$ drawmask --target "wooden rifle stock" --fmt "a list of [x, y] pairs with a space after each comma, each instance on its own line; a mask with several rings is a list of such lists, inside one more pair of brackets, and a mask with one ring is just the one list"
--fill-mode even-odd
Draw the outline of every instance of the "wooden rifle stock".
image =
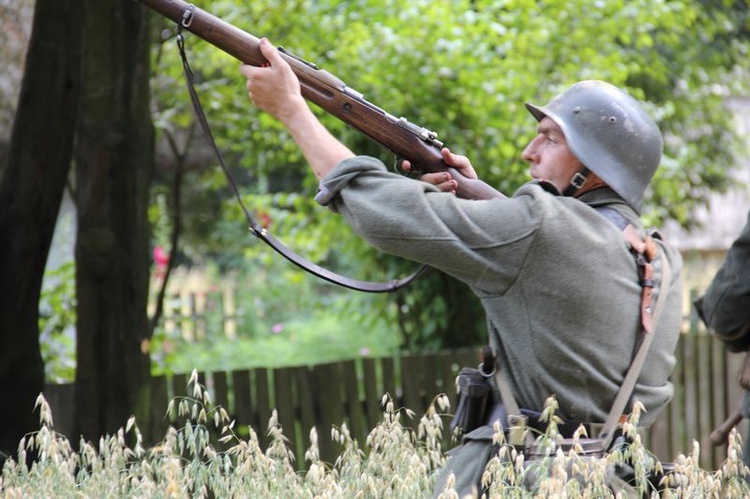
[[[280, 48], [282, 57], [287, 61], [299, 79], [304, 98], [390, 150], [399, 157], [410, 161], [414, 168], [425, 173], [432, 172], [449, 171], [452, 177], [458, 184], [457, 195], [467, 199], [491, 199], [505, 196], [482, 181], [465, 177], [460, 172], [444, 163], [440, 153], [442, 145], [435, 133], [414, 124], [403, 118], [397, 118], [365, 100], [362, 94], [350, 88], [330, 73]], [[246, 64], [260, 66], [267, 62], [260, 51], [258, 38], [183, 0], [138, 0], [148, 7], [179, 24], [185, 29]]]

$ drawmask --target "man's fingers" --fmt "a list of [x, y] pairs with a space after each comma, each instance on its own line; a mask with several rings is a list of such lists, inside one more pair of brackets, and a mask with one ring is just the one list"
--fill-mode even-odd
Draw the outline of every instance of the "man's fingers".
[[240, 73], [247, 78], [252, 78], [260, 74], [260, 71], [271, 66], [277, 66], [285, 62], [276, 48], [266, 39], [264, 38], [260, 40], [259, 45], [261, 52], [268, 62], [262, 66], [256, 66], [245, 64], [240, 64]]
[[251, 77], [252, 75], [253, 66], [245, 64], [240, 65], [240, 73], [247, 78]]
[[280, 54], [274, 45], [273, 46], [269, 40], [265, 38], [261, 38], [259, 43], [261, 52], [263, 55], [269, 62], [271, 66], [275, 66], [283, 61]]
[[419, 179], [424, 182], [434, 185], [443, 192], [453, 192], [457, 187], [457, 182], [452, 179], [450, 174], [446, 172], [436, 172], [434, 173], [426, 173], [420, 176]]
[[[434, 172], [430, 173], [424, 173], [419, 176], [419, 180], [431, 184], [435, 186], [444, 192], [453, 192], [457, 189], [458, 185], [456, 181], [452, 179], [451, 174], [447, 172]], [[407, 160], [403, 160], [400, 166], [403, 171], [407, 173], [411, 173], [411, 163]]]
[[468, 157], [452, 153], [448, 148], [441, 148], [441, 154], [445, 163], [458, 169], [463, 176], [473, 179], [477, 179], [478, 177]]
[[437, 185], [438, 184], [449, 181], [451, 178], [450, 174], [446, 172], [436, 172], [432, 173], [426, 173], [420, 176], [420, 180]]

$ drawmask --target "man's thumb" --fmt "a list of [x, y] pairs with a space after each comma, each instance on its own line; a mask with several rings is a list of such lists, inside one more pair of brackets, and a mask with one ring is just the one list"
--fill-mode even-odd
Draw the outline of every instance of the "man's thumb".
[[273, 65], [277, 64], [280, 60], [280, 56], [278, 50], [271, 43], [268, 39], [262, 38], [259, 43], [261, 52], [264, 57]]

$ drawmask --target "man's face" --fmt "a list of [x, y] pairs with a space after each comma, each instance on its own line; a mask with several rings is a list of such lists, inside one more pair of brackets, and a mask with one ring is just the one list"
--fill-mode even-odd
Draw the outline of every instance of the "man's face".
[[544, 117], [539, 123], [536, 136], [523, 151], [522, 158], [530, 164], [530, 175], [536, 180], [544, 180], [554, 185], [561, 193], [570, 185], [570, 181], [576, 172], [580, 171], [583, 166], [573, 155], [568, 148], [566, 140], [560, 127], [549, 117]]

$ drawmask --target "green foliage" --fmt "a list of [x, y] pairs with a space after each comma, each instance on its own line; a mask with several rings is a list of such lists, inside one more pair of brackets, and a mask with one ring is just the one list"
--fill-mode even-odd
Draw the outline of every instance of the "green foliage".
[[[272, 367], [321, 363], [367, 356], [389, 356], [397, 353], [400, 342], [398, 332], [376, 316], [356, 318], [372, 309], [366, 302], [371, 296], [360, 294], [352, 297], [342, 294], [331, 285], [320, 283], [317, 279], [293, 270], [285, 260], [277, 260], [273, 254], [262, 254], [248, 261], [259, 263], [253, 270], [233, 273], [231, 279], [215, 277], [209, 280], [212, 291], [208, 293], [206, 310], [199, 316], [160, 322], [151, 343], [152, 374], [189, 372], [193, 369], [213, 371], [219, 367], [227, 371], [259, 366]], [[229, 338], [224, 334], [227, 319], [235, 324], [235, 337]], [[232, 309], [226, 309], [224, 287], [228, 287], [234, 299]], [[187, 334], [188, 328], [194, 332], [202, 324], [206, 337], [194, 338]], [[165, 307], [179, 309], [179, 304], [168, 301]]]
[[309, 317], [300, 315], [288, 322], [279, 322], [272, 325], [267, 330], [252, 337], [241, 337], [233, 339], [214, 335], [200, 342], [185, 340], [176, 335], [162, 336], [152, 346], [153, 367], [152, 373], [156, 375], [168, 372], [188, 372], [192, 369], [211, 371], [220, 368], [229, 371], [261, 366], [265, 367], [316, 364], [365, 356], [390, 356], [398, 352], [399, 340], [394, 334], [384, 330], [365, 330], [355, 329], [324, 310], [311, 313]]
[[[390, 0], [259, 2], [222, 0], [204, 6], [214, 14], [255, 35], [265, 37], [328, 70], [387, 111], [435, 131], [453, 151], [469, 155], [484, 180], [509, 194], [529, 178], [519, 153], [534, 134], [536, 124], [523, 107], [524, 102], [544, 103], [575, 81], [600, 78], [624, 87], [647, 105], [663, 129], [666, 144], [664, 160], [653, 185], [644, 214], [650, 225], [671, 218], [690, 227], [692, 209], [705, 204], [709, 193], [726, 189], [728, 168], [740, 150], [727, 107], [727, 97], [746, 94], [748, 82], [748, 9], [743, 3], [715, 1], [592, 0], [471, 0], [394, 2]], [[218, 141], [238, 179], [244, 198], [255, 214], [270, 216], [270, 231], [310, 259], [364, 279], [382, 279], [402, 275], [415, 267], [372, 251], [350, 233], [341, 220], [313, 203], [316, 183], [285, 129], [249, 105], [235, 59], [187, 34], [188, 51], [206, 110]], [[185, 181], [183, 253], [195, 262], [216, 258], [223, 267], [261, 268], [267, 248], [248, 243], [242, 215], [215, 164], [205, 162], [190, 168]], [[371, 310], [356, 316], [379, 315], [399, 329], [408, 348], [445, 346], [450, 333], [468, 328], [472, 343], [484, 324], [475, 312], [470, 327], [446, 313], [456, 303], [446, 297], [455, 284], [431, 277], [403, 292], [409, 296], [382, 296], [368, 300]], [[202, 142], [186, 133], [192, 121], [176, 48], [171, 40], [155, 49], [153, 85], [159, 130], [182, 136], [196, 151]], [[320, 115], [325, 124], [356, 152], [380, 157], [388, 164], [394, 160], [388, 153], [329, 116]], [[460, 300], [470, 311], [480, 310], [476, 300], [467, 293]]]
[[[260, 498], [293, 497], [347, 498], [352, 497], [423, 497], [431, 495], [437, 473], [446, 460], [440, 444], [443, 429], [440, 414], [450, 410], [446, 396], [438, 395], [420, 420], [416, 432], [400, 424], [406, 409], [398, 410], [388, 395], [383, 398], [384, 416], [363, 442], [352, 439], [345, 424], [331, 429], [330, 437], [344, 449], [334, 463], [321, 462], [318, 443], [320, 437], [314, 427], [310, 432], [310, 445], [304, 456], [307, 470], [299, 474], [275, 410], [268, 423], [270, 443], [264, 451], [253, 428], [243, 438], [223, 407], [212, 404], [210, 393], [200, 384], [194, 371], [187, 386], [187, 395], [173, 398], [167, 410], [185, 425], [169, 428], [160, 444], [146, 448], [134, 417], [114, 435], [103, 435], [98, 443], [81, 441], [76, 451], [65, 437], [55, 432], [50, 409], [43, 397], [39, 396], [40, 430], [21, 440], [17, 455], [5, 462], [0, 480], [0, 495], [6, 497], [256, 497]], [[569, 450], [563, 450], [552, 405], [547, 408], [548, 431], [535, 437], [536, 460], [507, 444], [504, 433], [497, 428], [493, 439], [498, 447], [482, 477], [491, 497], [605, 497], [613, 495], [609, 487], [614, 469], [634, 459], [634, 490], [643, 497], [655, 492], [647, 475], [667, 471], [642, 445], [635, 431], [637, 410], [623, 428], [631, 441], [602, 456], [583, 455], [580, 446], [583, 435], [576, 435]], [[669, 487], [659, 497], [745, 497], [750, 491], [745, 478], [750, 472], [740, 459], [741, 441], [735, 429], [730, 436], [728, 456], [718, 471], [703, 470], [698, 466], [699, 446], [689, 456], [679, 455], [663, 483]], [[457, 497], [450, 477], [441, 497]], [[38, 456], [30, 467], [25, 461], [28, 455]]]
[[56, 382], [65, 382], [70, 381], [74, 378], [76, 365], [75, 344], [75, 328], [77, 312], [75, 294], [75, 266], [73, 262], [66, 262], [56, 269], [45, 272], [45, 285], [42, 290], [39, 307], [40, 350], [45, 364], [45, 377], [47, 381]]

